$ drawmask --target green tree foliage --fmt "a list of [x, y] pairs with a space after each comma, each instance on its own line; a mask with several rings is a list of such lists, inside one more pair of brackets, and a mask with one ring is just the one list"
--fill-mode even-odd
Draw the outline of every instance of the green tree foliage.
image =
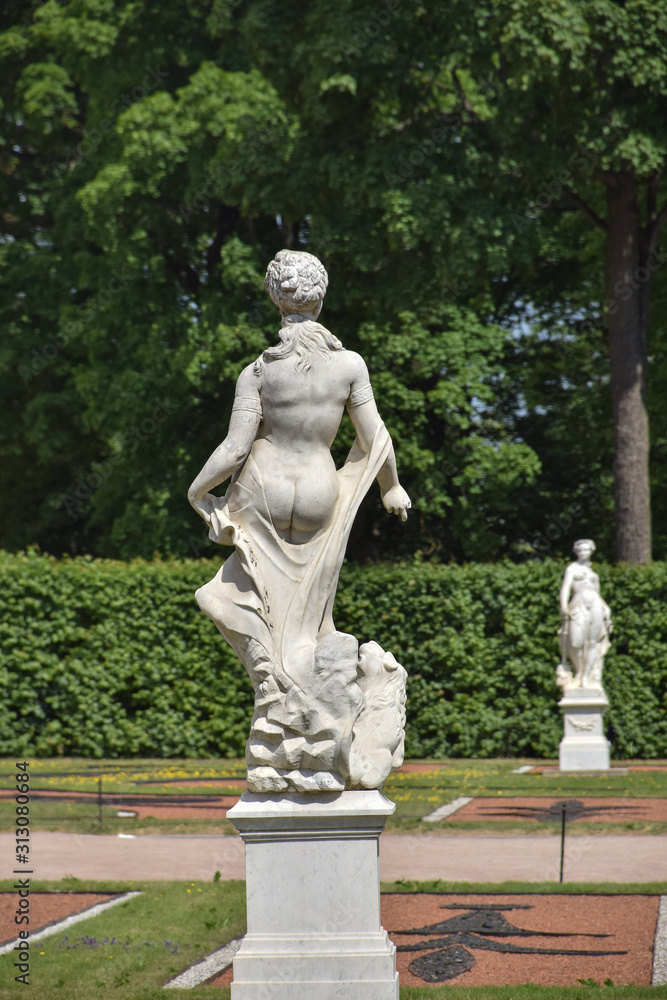
[[[651, 525], [649, 471], [649, 434], [646, 386], [648, 361], [647, 338], [651, 287], [655, 275], [667, 260], [667, 250], [659, 244], [667, 214], [667, 187], [663, 178], [667, 157], [667, 144], [661, 122], [667, 103], [667, 12], [661, 3], [645, 0], [578, 3], [558, 0], [545, 8], [528, 0], [472, 7], [458, 4], [463, 30], [464, 62], [476, 77], [486, 70], [490, 58], [503, 91], [492, 121], [503, 156], [504, 166], [518, 181], [528, 199], [523, 222], [517, 218], [518, 227], [530, 225], [536, 210], [577, 211], [604, 234], [605, 247], [598, 266], [603, 276], [596, 289], [607, 334], [615, 451], [616, 550], [618, 559], [640, 563], [651, 559]], [[529, 196], [538, 183], [541, 192], [534, 202]]]
[[[211, 622], [195, 609], [194, 590], [218, 569], [215, 559], [125, 563], [85, 558], [58, 560], [41, 556], [0, 554], [3, 591], [0, 601], [0, 679], [5, 693], [0, 711], [0, 755], [82, 755], [94, 757], [242, 755], [252, 712], [252, 690], [247, 676]], [[376, 639], [409, 668], [407, 754], [411, 756], [555, 756], [563, 732], [556, 685], [558, 600], [564, 564], [549, 558], [541, 563], [445, 566], [413, 561], [399, 565], [343, 566], [335, 611], [336, 625], [364, 640]], [[605, 685], [610, 701], [606, 727], [615, 758], [667, 756], [667, 563], [656, 563], [650, 567], [600, 567], [602, 593], [613, 596], [614, 631], [612, 648], [605, 661]]]
[[[187, 485], [226, 430], [234, 381], [242, 367], [275, 339], [278, 323], [261, 285], [266, 262], [283, 246], [310, 250], [322, 258], [332, 277], [323, 319], [345, 344], [367, 357], [381, 412], [395, 438], [402, 478], [415, 500], [415, 514], [404, 527], [385, 517], [376, 493], [362, 506], [351, 548], [356, 557], [420, 551], [442, 558], [469, 559], [563, 551], [579, 534], [591, 534], [612, 552], [612, 446], [601, 263], [603, 237], [564, 190], [542, 200], [551, 167], [576, 151], [586, 157], [576, 195], [601, 211], [590, 151], [614, 156], [630, 134], [649, 164], [657, 155], [657, 124], [642, 145], [635, 110], [650, 90], [652, 114], [663, 106], [659, 70], [627, 83], [639, 56], [616, 69], [618, 83], [595, 105], [583, 75], [590, 41], [575, 43], [578, 29], [623, 9], [637, 22], [639, 6], [652, 26], [645, 51], [655, 62], [664, 39], [656, 2], [590, 4], [570, 23], [570, 0], [545, 6], [533, 0], [471, 5], [382, 3], [298, 4], [293, 0], [169, 0], [164, 4], [72, 0], [69, 4], [8, 1], [0, 14], [3, 203], [0, 383], [6, 404], [0, 447], [7, 484], [0, 497], [1, 543], [12, 549], [36, 542], [49, 551], [119, 556], [204, 554], [208, 545], [185, 500]], [[335, 448], [340, 461], [352, 439], [345, 422]], [[661, 396], [649, 385], [649, 397], [658, 411]], [[616, 100], [623, 120], [608, 119]]]
[[[364, 8], [347, 7], [334, 31], [345, 39], [336, 49], [328, 32], [303, 48], [297, 68], [279, 55], [301, 36], [276, 0], [259, 0], [247, 17], [256, 29], [265, 21], [273, 26], [269, 41], [255, 44], [254, 57], [285, 98], [305, 107], [309, 125], [343, 133], [344, 100], [355, 125], [344, 129], [345, 140], [355, 145], [348, 158], [348, 180], [358, 200], [365, 186], [390, 216], [397, 242], [404, 251], [425, 251], [435, 270], [440, 265], [451, 275], [461, 275], [472, 296], [490, 282], [490, 305], [477, 299], [477, 312], [483, 309], [505, 322], [532, 322], [544, 340], [546, 334], [565, 354], [569, 341], [588, 331], [586, 347], [605, 336], [610, 341], [604, 374], [610, 376], [615, 451], [616, 547], [620, 560], [645, 561], [651, 556], [646, 375], [649, 286], [667, 258], [658, 238], [667, 215], [667, 189], [663, 177], [667, 151], [662, 121], [667, 106], [667, 12], [657, 0], [531, 0], [468, 4], [467, 0], [417, 8], [392, 6], [363, 23]], [[612, 464], [610, 435], [600, 423], [599, 393], [592, 393], [592, 406], [575, 408], [598, 427], [596, 448], [577, 449], [573, 433], [565, 435], [560, 413], [573, 383], [581, 385], [583, 372], [570, 369], [560, 383], [556, 409], [541, 399], [534, 413], [539, 424], [545, 409], [560, 427], [560, 443], [576, 452], [566, 477], [583, 485], [593, 472], [604, 477]], [[313, 98], [347, 66], [345, 93], [325, 118]], [[380, 164], [391, 148], [395, 166], [384, 174], [389, 190], [382, 191], [368, 165]], [[457, 260], [442, 250], [443, 235], [456, 244]], [[324, 5], [309, 7], [312, 24], [324, 17]], [[541, 493], [550, 491], [554, 468], [546, 473]], [[529, 342], [521, 360], [531, 363], [534, 353]], [[590, 454], [597, 451], [597, 469], [591, 469]], [[599, 365], [586, 366], [600, 378]], [[516, 407], [517, 386], [510, 384]]]

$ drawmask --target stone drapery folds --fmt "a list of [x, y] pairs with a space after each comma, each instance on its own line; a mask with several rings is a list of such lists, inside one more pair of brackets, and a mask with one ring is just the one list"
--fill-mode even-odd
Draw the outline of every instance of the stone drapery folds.
[[336, 631], [332, 617], [333, 600], [349, 534], [358, 506], [386, 460], [392, 442], [382, 422], [366, 452], [356, 440], [343, 467], [338, 472], [338, 497], [330, 523], [310, 540], [298, 545], [286, 541], [275, 529], [267, 505], [261, 472], [251, 455], [223, 498], [218, 499], [211, 516], [210, 539], [236, 548], [213, 579], [196, 593], [201, 608], [215, 623], [247, 668], [255, 689], [255, 710], [246, 751], [249, 789], [256, 792], [315, 791], [380, 787], [392, 768], [402, 764], [406, 671], [374, 641], [359, 647], [356, 637]]

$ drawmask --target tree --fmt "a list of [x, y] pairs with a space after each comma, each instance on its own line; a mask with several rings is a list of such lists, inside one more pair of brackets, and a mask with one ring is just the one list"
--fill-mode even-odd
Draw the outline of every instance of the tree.
[[647, 389], [647, 345], [650, 291], [654, 275], [667, 259], [667, 252], [659, 246], [659, 234], [667, 216], [667, 192], [664, 181], [667, 147], [662, 121], [667, 107], [667, 9], [655, 0], [640, 0], [579, 3], [562, 0], [545, 5], [521, 0], [493, 5], [457, 6], [457, 14], [465, 23], [463, 48], [468, 68], [477, 77], [485, 75], [490, 64], [502, 94], [492, 121], [513, 178], [533, 198], [523, 216], [528, 220], [538, 211], [576, 210], [605, 234], [604, 283], [604, 317], [607, 325], [615, 449], [616, 555], [623, 562], [646, 562], [651, 559], [651, 531]]
[[[501, 377], [507, 331], [476, 311], [439, 261], [422, 283], [420, 301], [414, 302], [414, 277], [427, 263], [432, 248], [393, 228], [401, 210], [386, 216], [383, 174], [396, 165], [393, 148], [380, 160], [349, 165], [335, 138], [324, 133], [330, 105], [346, 95], [346, 80], [330, 82], [319, 110], [322, 142], [309, 140], [310, 124], [257, 68], [246, 44], [252, 12], [217, 3], [196, 10], [180, 0], [158, 10], [149, 3], [102, 6], [90, 0], [73, 5], [33, 4], [20, 27], [17, 7], [5, 10], [7, 70], [4, 92], [12, 152], [6, 152], [5, 201], [12, 211], [2, 252], [15, 284], [4, 304], [9, 329], [3, 384], [15, 414], [2, 445], [5, 455], [15, 455], [15, 482], [2, 501], [11, 517], [3, 540], [12, 547], [37, 542], [52, 551], [83, 551], [122, 556], [202, 552], [208, 544], [193, 524], [185, 499], [187, 484], [225, 426], [237, 373], [275, 337], [277, 321], [261, 287], [265, 264], [281, 246], [300, 246], [320, 254], [333, 272], [326, 319], [347, 345], [369, 358], [383, 414], [400, 443], [399, 463], [416, 499], [416, 515], [400, 535], [384, 516], [377, 496], [364, 506], [353, 551], [363, 555], [420, 549], [460, 558], [500, 555], [518, 532], [516, 495], [536, 477], [539, 461], [495, 415], [494, 386]], [[337, 443], [339, 459], [352, 441], [348, 425]], [[377, 110], [367, 103], [356, 131]], [[332, 210], [326, 184], [336, 190], [337, 208]], [[364, 174], [382, 183], [374, 194]]]
[[[658, 164], [658, 127], [641, 128], [640, 102], [653, 93], [649, 110], [662, 113], [661, 83], [631, 82], [629, 64], [598, 57], [607, 89], [592, 90], [590, 64], [617, 4], [584, 4], [572, 22], [574, 3], [529, 1], [408, 6], [394, 0], [336, 4], [266, 0], [101, 4], [94, 0], [3, 7], [0, 38], [6, 69], [2, 93], [7, 139], [0, 182], [5, 210], [0, 254], [9, 280], [0, 308], [8, 335], [0, 359], [0, 382], [10, 416], [0, 446], [11, 481], [1, 496], [2, 544], [120, 556], [203, 553], [209, 543], [193, 526], [185, 495], [188, 483], [225, 428], [235, 377], [276, 336], [277, 322], [261, 287], [265, 263], [283, 246], [308, 249], [322, 258], [332, 276], [323, 319], [347, 345], [368, 358], [381, 410], [396, 440], [402, 477], [417, 502], [405, 532], [387, 521], [376, 496], [364, 504], [350, 551], [357, 557], [416, 552], [457, 559], [533, 556], [546, 536], [552, 553], [566, 550], [574, 533], [604, 535], [611, 508], [605, 498], [588, 503], [556, 540], [546, 530], [611, 463], [602, 332], [606, 325], [601, 228], [603, 187], [593, 166], [610, 173], [629, 158], [640, 184]], [[656, 58], [665, 48], [659, 11], [647, 29], [646, 50]], [[352, 441], [348, 424], [337, 442], [339, 459]], [[660, 413], [659, 393], [649, 392], [650, 405]], [[590, 32], [581, 43], [570, 24]]]
[[[530, 241], [542, 259], [552, 253], [560, 213], [574, 210], [605, 233], [606, 249], [595, 298], [608, 333], [615, 448], [616, 549], [619, 560], [642, 563], [651, 557], [648, 418], [646, 394], [647, 330], [651, 279], [667, 257], [657, 243], [667, 212], [663, 174], [667, 152], [663, 124], [667, 100], [667, 10], [659, 0], [553, 0], [549, 3], [521, 0], [470, 4], [465, 0], [384, 14], [385, 31], [372, 30], [372, 13], [362, 5], [338, 15], [334, 28], [302, 49], [298, 65], [278, 58], [279, 49], [297, 46], [310, 21], [306, 18], [296, 31], [290, 13], [279, 27], [275, 0], [264, 0], [251, 8], [247, 20], [257, 62], [283, 95], [295, 95], [310, 123], [327, 120], [320, 108], [322, 90], [337, 89], [354, 95], [354, 120], [368, 130], [360, 145], [366, 154], [370, 137], [381, 140], [382, 109], [386, 131], [400, 135], [404, 152], [388, 182], [394, 189], [393, 203], [405, 207], [402, 188], [410, 184], [413, 206], [418, 196], [415, 184], [432, 199], [433, 217], [441, 221], [445, 205], [450, 228], [453, 221], [443, 179], [436, 175], [451, 162], [451, 149], [439, 157], [427, 129], [439, 112], [450, 111], [446, 142], [458, 142], [473, 184], [467, 184], [461, 168], [455, 175], [461, 197], [473, 197], [468, 223], [479, 213], [480, 194], [491, 198], [482, 215], [501, 232], [496, 213], [502, 204], [512, 209], [518, 240], [507, 240], [504, 264], [509, 274], [523, 263]], [[523, 280], [523, 295], [533, 305], [549, 301], [540, 288]], [[373, 124], [359, 111], [367, 102], [375, 109]], [[490, 239], [484, 249], [488, 259], [498, 250]], [[322, 14], [317, 5], [308, 12], [313, 24]], [[560, 296], [577, 290], [560, 284], [555, 290]], [[544, 239], [531, 241], [525, 230], [531, 228]], [[257, 29], [270, 25], [270, 40]]]

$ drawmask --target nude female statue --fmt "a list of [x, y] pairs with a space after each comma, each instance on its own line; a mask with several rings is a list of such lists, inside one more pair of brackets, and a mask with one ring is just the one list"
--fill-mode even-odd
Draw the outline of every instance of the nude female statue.
[[[612, 629], [610, 609], [601, 597], [599, 591], [599, 578], [590, 565], [595, 543], [587, 538], [575, 542], [573, 549], [578, 559], [566, 568], [560, 594], [560, 610], [563, 623], [559, 633], [562, 660], [557, 670], [557, 683], [565, 690], [578, 687], [602, 689], [601, 680], [604, 655], [610, 647], [609, 637]], [[566, 667], [568, 658], [574, 669], [574, 673]]]
[[[214, 579], [197, 592], [198, 603], [223, 634], [247, 669], [255, 690], [255, 715], [246, 754], [249, 766], [249, 787], [257, 791], [343, 787], [349, 776], [349, 753], [354, 723], [363, 709], [365, 699], [357, 682], [358, 644], [354, 638], [335, 631], [331, 613], [337, 580], [354, 515], [374, 477], [378, 479], [385, 508], [406, 520], [411, 501], [398, 481], [393, 446], [376, 407], [366, 365], [358, 354], [345, 350], [337, 338], [317, 322], [328, 281], [324, 266], [311, 254], [284, 250], [269, 265], [264, 286], [283, 317], [279, 344], [267, 350], [240, 374], [227, 437], [211, 456], [189, 489], [189, 501], [210, 527], [210, 538], [236, 548]], [[343, 469], [336, 470], [330, 451], [346, 407], [358, 435]], [[232, 476], [225, 498], [209, 492]]]

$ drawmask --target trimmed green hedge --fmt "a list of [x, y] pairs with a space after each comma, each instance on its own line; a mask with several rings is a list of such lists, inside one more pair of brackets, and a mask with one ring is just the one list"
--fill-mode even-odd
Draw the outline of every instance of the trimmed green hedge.
[[[220, 561], [125, 563], [87, 558], [56, 560], [45, 556], [0, 554], [3, 587], [0, 599], [0, 681], [4, 694], [0, 708], [0, 755], [157, 756], [242, 756], [251, 714], [252, 692], [243, 670], [211, 622], [195, 607], [194, 590], [213, 575]], [[564, 563], [550, 561], [526, 564], [343, 566], [335, 613], [336, 627], [390, 648], [409, 671], [407, 752], [409, 756], [555, 756], [562, 730], [554, 677], [557, 660], [558, 594]], [[608, 731], [615, 757], [667, 757], [667, 562], [645, 567], [599, 566], [602, 590], [615, 618], [614, 642], [605, 662], [605, 685], [609, 696]]]

